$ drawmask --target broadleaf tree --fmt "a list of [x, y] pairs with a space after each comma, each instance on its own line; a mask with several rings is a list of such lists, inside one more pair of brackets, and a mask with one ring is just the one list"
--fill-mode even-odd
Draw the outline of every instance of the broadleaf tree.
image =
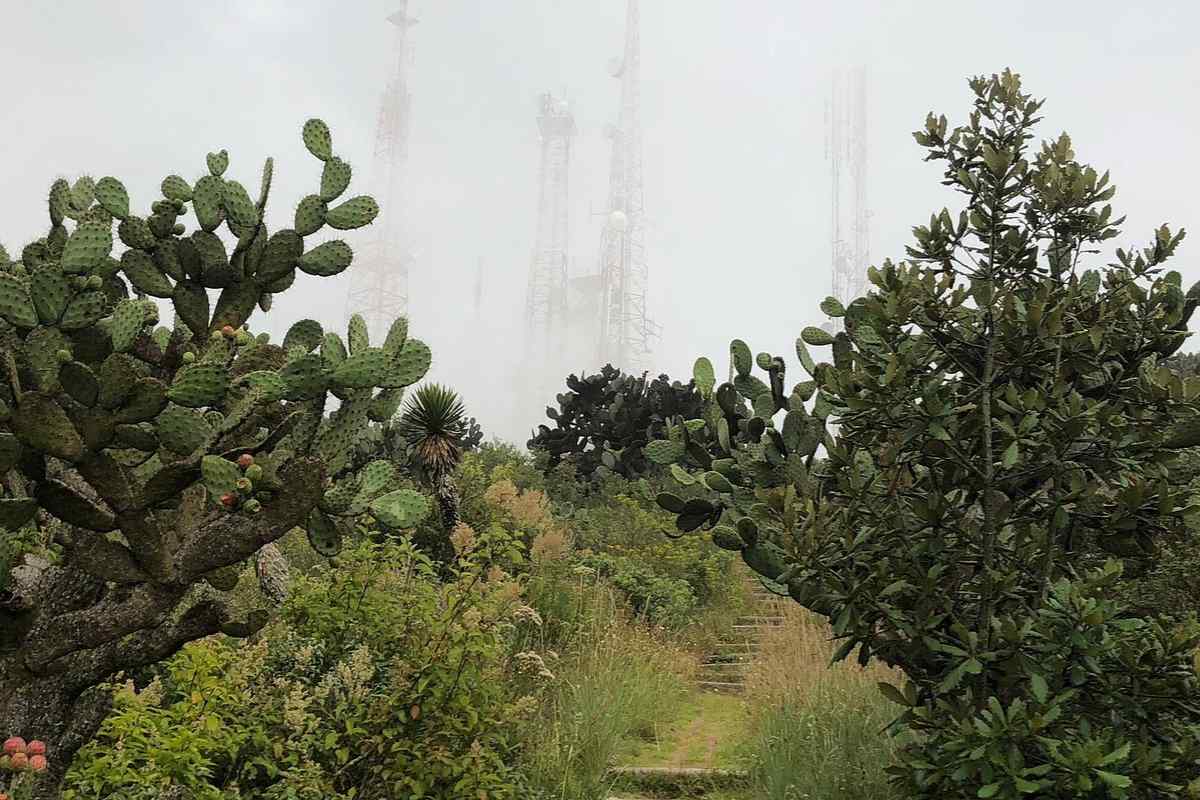
[[[932, 113], [915, 137], [963, 203], [957, 214], [944, 209], [916, 228], [905, 261], [870, 268], [871, 291], [845, 306], [832, 297], [821, 306], [843, 329], [806, 328], [796, 342], [796, 355], [809, 376], [784, 394], [785, 360], [735, 340], [729, 352], [736, 378], [714, 392], [715, 420], [675, 420], [654, 454], [709, 489], [702, 497], [660, 494], [659, 504], [676, 513], [679, 532], [709, 529], [717, 544], [738, 551], [767, 587], [828, 618], [841, 645], [834, 658], [878, 659], [905, 672], [904, 685], [883, 688], [902, 707], [895, 727], [911, 734], [892, 773], [908, 796], [924, 798], [1165, 798], [1200, 789], [1195, 773], [1200, 741], [1200, 695], [1191, 656], [1200, 641], [1195, 615], [1181, 623], [1133, 617], [1112, 598], [1128, 567], [1154, 561], [1161, 538], [1182, 532], [1195, 509], [1190, 484], [1195, 472], [1179, 454], [1200, 443], [1200, 380], [1179, 375], [1161, 363], [1179, 349], [1200, 296], [1200, 283], [1184, 293], [1179, 273], [1164, 270], [1184, 235], [1163, 225], [1140, 252], [1117, 247], [1113, 263], [1096, 265], [1102, 247], [1119, 235], [1109, 177], [1078, 161], [1068, 135], [1033, 144], [1042, 104], [1023, 91], [1018, 75], [1009, 72], [970, 80], [974, 108], [957, 128]], [[714, 440], [724, 451], [710, 458], [702, 452]], [[767, 382], [750, 375], [755, 363], [767, 373]], [[818, 362], [809, 348], [832, 353]]]

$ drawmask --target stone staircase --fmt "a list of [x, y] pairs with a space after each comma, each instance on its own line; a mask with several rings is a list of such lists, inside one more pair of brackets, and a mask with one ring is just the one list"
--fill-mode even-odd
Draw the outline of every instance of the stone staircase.
[[781, 625], [783, 621], [781, 609], [790, 600], [770, 593], [763, 588], [755, 575], [743, 565], [739, 564], [734, 570], [745, 583], [752, 601], [746, 612], [736, 620], [712, 653], [701, 663], [698, 678], [699, 687], [706, 690], [737, 693], [743, 691], [746, 666], [753, 662], [765, 634], [772, 628]]

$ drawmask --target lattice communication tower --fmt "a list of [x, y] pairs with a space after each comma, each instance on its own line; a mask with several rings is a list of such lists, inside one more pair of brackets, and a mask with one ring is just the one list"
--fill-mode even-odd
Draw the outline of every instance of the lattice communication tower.
[[[831, 294], [846, 306], [867, 292], [866, 274], [870, 264], [869, 241], [869, 212], [867, 206], [867, 155], [866, 70], [860, 66], [848, 71], [836, 71], [833, 77], [831, 97], [827, 107], [828, 134], [827, 156], [831, 163], [831, 217], [832, 282]], [[826, 327], [833, 332], [841, 329], [842, 318], [834, 318]], [[843, 190], [849, 195], [849, 208], [843, 208]]]
[[572, 142], [577, 130], [572, 110], [566, 101], [545, 92], [539, 99], [538, 127], [541, 145], [539, 176], [539, 200], [535, 245], [528, 278], [526, 312], [526, 352], [551, 375], [558, 379], [564, 366], [567, 335], [568, 242], [568, 176]]
[[346, 314], [360, 313], [366, 321], [371, 341], [381, 342], [392, 322], [399, 317], [408, 315], [409, 276], [413, 260], [405, 229], [403, 187], [404, 167], [407, 160], [411, 101], [407, 75], [413, 59], [408, 39], [409, 29], [418, 22], [408, 14], [408, 0], [400, 0], [400, 9], [386, 19], [392, 27], [391, 69], [379, 110], [373, 159], [372, 190], [381, 207], [379, 220], [372, 228], [373, 238], [367, 242], [351, 270]]
[[647, 366], [652, 340], [659, 335], [658, 326], [648, 318], [646, 304], [648, 269], [646, 262], [642, 146], [640, 119], [640, 48], [638, 0], [628, 0], [624, 57], [610, 66], [610, 73], [621, 81], [621, 104], [618, 124], [609, 129], [612, 141], [608, 213], [601, 237], [599, 354], [601, 363], [609, 363], [627, 372], [636, 373]]

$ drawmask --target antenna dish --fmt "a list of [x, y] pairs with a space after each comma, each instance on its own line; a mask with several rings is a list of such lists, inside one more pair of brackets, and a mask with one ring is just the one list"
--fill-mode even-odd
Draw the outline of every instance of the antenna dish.
[[609, 60], [607, 67], [609, 74], [614, 77], [620, 77], [624, 69], [623, 59], [614, 57]]

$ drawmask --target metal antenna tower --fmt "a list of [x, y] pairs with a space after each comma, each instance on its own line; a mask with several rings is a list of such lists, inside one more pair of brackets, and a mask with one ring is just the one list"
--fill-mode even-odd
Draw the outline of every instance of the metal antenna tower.
[[640, 115], [640, 52], [638, 0], [628, 0], [623, 58], [610, 63], [610, 73], [621, 81], [621, 102], [619, 122], [610, 129], [612, 145], [608, 215], [601, 239], [599, 360], [632, 373], [645, 367], [652, 339], [658, 335], [658, 326], [647, 317], [646, 298], [648, 275], [644, 238], [644, 204]]
[[568, 178], [571, 146], [576, 130], [573, 114], [567, 102], [545, 92], [539, 99], [538, 127], [541, 144], [539, 176], [539, 202], [535, 245], [528, 278], [526, 312], [527, 322], [527, 351], [537, 363], [545, 367], [545, 377], [561, 378], [567, 337], [568, 237]]
[[[846, 306], [866, 292], [866, 273], [869, 266], [869, 212], [867, 208], [867, 163], [866, 68], [859, 66], [848, 72], [836, 71], [833, 77], [831, 97], [827, 109], [828, 132], [827, 157], [831, 162], [831, 209], [832, 281], [831, 294]], [[849, 188], [850, 206], [846, 215], [842, 207], [842, 190]], [[841, 318], [836, 318], [828, 327], [834, 332], [841, 329]]]
[[408, 41], [408, 30], [419, 21], [408, 15], [408, 0], [399, 0], [400, 9], [387, 18], [392, 27], [391, 70], [379, 109], [373, 160], [372, 186], [374, 194], [381, 206], [380, 221], [373, 228], [374, 238], [367, 243], [351, 271], [346, 314], [361, 313], [367, 324], [371, 342], [381, 342], [395, 318], [408, 315], [408, 280], [413, 258], [408, 245], [404, 222], [403, 173], [407, 158], [411, 100], [407, 75], [413, 56]]

